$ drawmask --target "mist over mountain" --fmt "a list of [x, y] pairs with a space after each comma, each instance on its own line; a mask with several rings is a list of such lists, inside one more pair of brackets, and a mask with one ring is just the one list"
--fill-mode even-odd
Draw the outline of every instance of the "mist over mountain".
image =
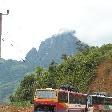
[[[18, 84], [21, 79], [29, 72], [32, 72], [37, 66], [41, 66], [47, 68], [48, 66], [52, 61], [53, 60], [57, 63], [61, 63], [61, 58], [63, 54], [66, 54], [68, 56], [75, 54], [78, 50], [78, 48], [83, 48], [88, 45], [82, 43], [74, 34], [76, 33], [73, 31], [68, 31], [70, 32], [65, 32], [58, 34], [54, 35], [46, 40], [41, 42], [38, 52], [36, 49], [37, 48], [32, 48], [27, 54], [25, 58], [25, 60], [21, 61], [11, 60], [13, 59], [8, 60], [0, 59], [0, 102], [7, 101], [6, 99], [8, 99], [9, 95], [12, 94], [12, 93]], [[76, 43], [79, 42], [78, 44]]]
[[41, 44], [38, 51], [39, 61], [40, 66], [44, 66], [44, 68], [47, 64], [48, 66], [52, 60], [54, 60], [58, 63], [62, 62], [61, 61], [62, 54], [71, 55], [77, 52], [76, 46], [76, 42], [79, 40], [75, 37], [74, 36], [74, 32], [66, 32], [61, 34], [55, 35], [53, 35], [52, 38], [49, 38], [41, 43]]
[[[79, 47], [83, 48], [87, 46], [88, 45], [83, 43], [76, 37], [75, 36], [75, 31], [71, 31], [67, 32], [64, 32], [60, 34], [53, 35], [53, 36], [49, 38], [44, 41], [42, 41], [39, 47], [39, 49], [37, 52], [35, 48], [32, 48], [28, 53], [26, 56], [26, 59], [30, 61], [30, 63], [31, 61], [33, 65], [39, 65], [37, 66], [47, 67], [52, 61], [53, 60], [57, 62], [55, 63], [59, 63], [61, 62], [61, 58], [63, 54], [66, 54], [68, 56], [75, 54], [78, 50]], [[79, 42], [78, 44], [76, 43]]]

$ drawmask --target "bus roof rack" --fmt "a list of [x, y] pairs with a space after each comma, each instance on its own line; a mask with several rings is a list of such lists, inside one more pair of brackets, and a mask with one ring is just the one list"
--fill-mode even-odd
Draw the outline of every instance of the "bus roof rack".
[[51, 88], [45, 88], [48, 90], [54, 90]]

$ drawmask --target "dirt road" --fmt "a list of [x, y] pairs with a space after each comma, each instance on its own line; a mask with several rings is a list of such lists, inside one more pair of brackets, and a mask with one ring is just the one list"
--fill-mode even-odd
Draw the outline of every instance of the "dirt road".
[[29, 107], [18, 107], [10, 105], [0, 105], [0, 112], [33, 112], [33, 106]]

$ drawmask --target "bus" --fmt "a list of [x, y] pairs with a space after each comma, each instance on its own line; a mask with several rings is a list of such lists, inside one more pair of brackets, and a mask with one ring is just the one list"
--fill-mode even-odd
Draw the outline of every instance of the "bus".
[[106, 112], [112, 112], [112, 97], [111, 96], [107, 96], [105, 97], [104, 110]]
[[106, 95], [100, 94], [91, 94], [93, 95], [88, 95], [87, 100], [87, 102], [88, 112], [112, 112], [112, 97]]
[[58, 89], [47, 88], [45, 89], [37, 89], [35, 93], [34, 102], [34, 112], [87, 112], [86, 109], [87, 111], [86, 107], [87, 109], [87, 95], [85, 94], [80, 93], [66, 90]]
[[104, 104], [105, 96], [104, 95], [100, 95], [95, 94], [91, 95], [88, 95], [88, 96], [87, 100], [88, 98], [87, 102], [88, 108], [88, 112], [103, 112], [104, 108]]

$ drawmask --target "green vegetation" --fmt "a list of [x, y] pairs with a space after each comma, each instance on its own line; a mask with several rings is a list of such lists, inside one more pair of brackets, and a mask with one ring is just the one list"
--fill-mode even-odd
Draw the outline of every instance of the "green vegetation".
[[27, 76], [25, 76], [20, 85], [14, 94], [10, 98], [11, 101], [32, 101], [33, 96], [36, 88], [45, 88], [47, 87], [58, 88], [62, 85], [67, 84], [69, 84], [73, 86], [77, 86], [80, 92], [87, 92], [89, 85], [95, 78], [96, 76], [97, 68], [102, 61], [107, 60], [112, 60], [112, 44], [106, 44], [108, 45], [104, 45], [101, 47], [87, 47], [87, 49], [75, 55], [63, 58], [63, 62], [60, 64], [55, 63], [55, 61], [51, 61], [53, 62], [49, 65], [48, 69], [44, 69], [40, 67], [39, 67], [31, 74]]
[[31, 106], [31, 102], [27, 101], [21, 101], [17, 102], [11, 102], [11, 105], [18, 107], [30, 107]]
[[19, 81], [23, 79], [22, 77], [26, 76], [23, 74], [25, 74], [33, 69], [33, 68], [28, 67], [27, 64], [21, 61], [9, 60], [0, 59], [0, 102], [7, 102], [8, 100], [9, 95], [11, 95], [13, 91], [14, 91], [16, 87], [19, 83]]
[[22, 81], [21, 81], [20, 85], [17, 89], [16, 94], [15, 92], [15, 96], [11, 95], [10, 97], [10, 101], [12, 102], [16, 102], [17, 100], [17, 102], [24, 101], [28, 101], [32, 99], [33, 93], [34, 84], [35, 82], [35, 78], [33, 74], [27, 76], [26, 75]]

